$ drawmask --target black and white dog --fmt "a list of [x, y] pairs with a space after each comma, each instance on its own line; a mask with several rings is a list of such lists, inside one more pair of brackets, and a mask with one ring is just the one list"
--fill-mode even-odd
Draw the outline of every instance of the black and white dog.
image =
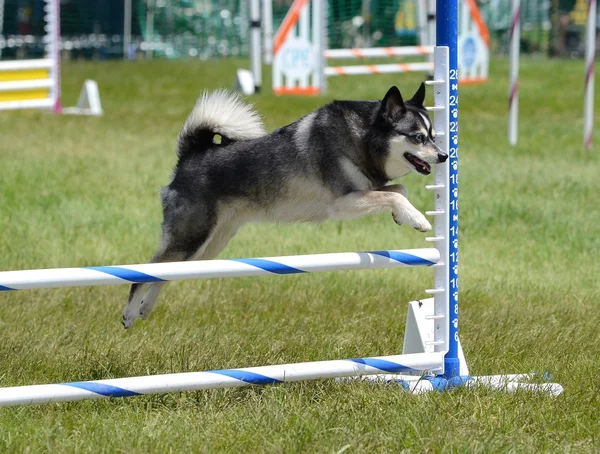
[[[405, 186], [385, 184], [412, 171], [428, 176], [432, 164], [443, 162], [449, 157], [434, 144], [435, 133], [424, 105], [425, 85], [421, 84], [414, 96], [405, 103], [397, 87], [391, 87], [382, 101], [335, 101], [316, 110], [293, 123], [267, 134], [258, 114], [236, 95], [222, 90], [204, 94], [198, 101], [178, 137], [178, 162], [169, 185], [161, 189], [163, 209], [162, 242], [151, 262], [162, 262], [213, 259], [222, 251], [241, 226], [252, 221], [316, 222], [331, 219], [349, 219], [386, 211], [391, 212], [396, 223], [406, 224], [421, 232], [431, 230], [430, 222], [408, 201]], [[133, 284], [123, 316], [123, 326], [128, 329], [138, 317], [146, 320], [155, 306], [159, 292], [165, 283]]]

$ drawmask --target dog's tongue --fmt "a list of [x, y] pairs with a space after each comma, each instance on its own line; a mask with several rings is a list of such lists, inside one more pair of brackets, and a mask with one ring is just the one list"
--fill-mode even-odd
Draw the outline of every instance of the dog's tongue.
[[429, 167], [428, 164], [421, 160], [417, 157], [413, 157], [414, 161], [418, 164], [425, 168]]
[[429, 174], [431, 170], [430, 165], [427, 163], [414, 156], [413, 157], [415, 164], [416, 164], [422, 168], [420, 169], [419, 170], [423, 173]]

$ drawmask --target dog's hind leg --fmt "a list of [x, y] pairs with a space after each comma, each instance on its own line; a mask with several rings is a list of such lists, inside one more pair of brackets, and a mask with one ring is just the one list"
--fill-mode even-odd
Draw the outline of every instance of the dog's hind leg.
[[[149, 263], [180, 261], [190, 260], [198, 250], [204, 248], [209, 241], [215, 226], [214, 215], [206, 207], [179, 197], [175, 191], [168, 190], [163, 192], [164, 217], [161, 247]], [[142, 305], [148, 304], [148, 309], [143, 312], [147, 316], [156, 303], [160, 291], [167, 282], [154, 282], [152, 283], [136, 284], [132, 285], [127, 306], [124, 308], [122, 323], [125, 328], [129, 328], [140, 315]]]
[[[128, 303], [123, 312], [122, 324], [126, 329], [131, 327], [140, 314], [141, 307], [147, 302], [152, 301], [152, 306], [155, 305], [160, 291], [167, 282], [151, 282], [153, 283], [136, 284], [132, 284], [129, 296]], [[182, 261], [192, 256], [193, 252], [186, 252], [173, 246], [169, 243], [163, 244], [161, 248], [150, 261], [151, 263]]]
[[[223, 225], [216, 227], [205, 242], [186, 260], [210, 260], [216, 258], [219, 253], [224, 249], [233, 236], [237, 233], [238, 225], [234, 223], [228, 223], [227, 225]], [[156, 305], [158, 294], [165, 283], [152, 284], [152, 285], [143, 299], [139, 311], [140, 318], [144, 320], [148, 318]]]

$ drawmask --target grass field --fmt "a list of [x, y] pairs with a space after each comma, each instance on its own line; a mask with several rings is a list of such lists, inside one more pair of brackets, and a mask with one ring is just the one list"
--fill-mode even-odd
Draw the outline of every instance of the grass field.
[[[490, 83], [460, 89], [460, 268], [461, 338], [473, 375], [547, 371], [566, 389], [558, 399], [526, 393], [504, 394], [483, 389], [413, 396], [396, 389], [357, 383], [342, 385], [327, 381], [17, 408], [0, 408], [0, 452], [437, 452], [600, 452], [600, 212], [598, 208], [600, 145], [587, 154], [582, 151], [583, 63], [568, 61], [522, 61], [520, 144], [513, 149], [506, 144], [507, 63], [500, 60], [492, 62]], [[0, 386], [10, 386], [401, 353], [407, 301], [421, 297], [432, 276], [429, 269], [406, 269], [186, 282], [168, 285], [153, 316], [126, 332], [119, 323], [129, 287], [111, 286], [0, 293]], [[37, 112], [14, 112], [0, 114], [0, 266], [1, 270], [138, 263], [148, 261], [157, 244], [161, 218], [158, 189], [168, 182], [175, 161], [174, 140], [201, 89], [230, 85], [237, 62], [70, 63], [63, 68], [65, 103], [73, 105], [85, 77], [98, 80], [106, 115], [101, 118], [54, 116]], [[225, 250], [222, 257], [265, 256], [394, 248], [425, 247], [424, 235], [393, 223], [389, 214], [348, 222], [330, 222], [320, 225], [255, 225], [246, 227]], [[286, 124], [332, 98], [377, 99], [394, 83], [413, 94], [419, 75], [332, 79], [328, 98], [277, 98], [269, 94], [252, 97], [270, 129]], [[423, 177], [409, 176], [410, 200], [423, 211], [431, 205]]]

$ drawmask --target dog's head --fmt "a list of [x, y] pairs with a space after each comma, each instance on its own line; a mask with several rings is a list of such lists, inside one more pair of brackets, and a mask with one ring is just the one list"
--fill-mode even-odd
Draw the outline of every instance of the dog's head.
[[393, 179], [403, 176], [412, 171], [425, 175], [429, 175], [431, 171], [431, 165], [447, 161], [448, 155], [434, 143], [435, 133], [431, 120], [426, 109], [423, 104], [425, 97], [425, 85], [423, 82], [417, 91], [411, 99], [405, 102], [396, 86], [390, 88], [381, 103], [377, 121], [383, 123], [387, 132], [388, 148], [388, 154], [385, 160], [384, 167], [388, 178]]

